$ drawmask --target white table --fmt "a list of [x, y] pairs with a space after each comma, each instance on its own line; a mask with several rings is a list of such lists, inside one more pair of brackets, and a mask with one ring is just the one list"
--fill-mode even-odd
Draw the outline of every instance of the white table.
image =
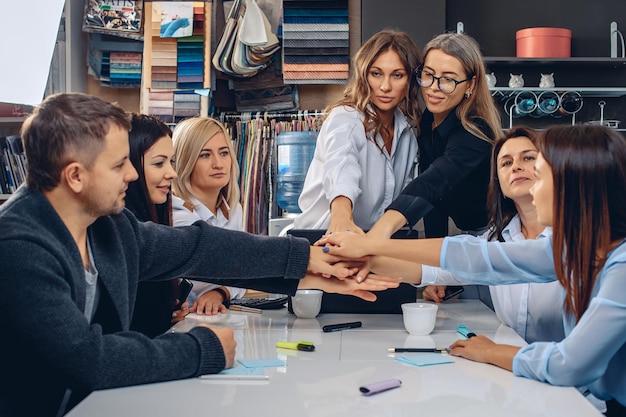
[[[68, 417], [89, 416], [216, 416], [329, 417], [333, 416], [350, 417], [458, 416], [471, 417], [503, 416], [514, 417], [544, 416], [548, 417], [601, 416], [599, 412], [573, 388], [556, 387], [519, 377], [497, 367], [454, 357], [454, 364], [417, 367], [400, 363], [387, 353], [388, 347], [446, 347], [459, 337], [455, 330], [457, 325], [464, 324], [474, 331], [508, 344], [523, 345], [524, 341], [508, 327], [501, 324], [494, 313], [477, 300], [455, 300], [440, 305], [435, 331], [429, 336], [417, 337], [408, 335], [403, 326], [401, 315], [322, 314], [315, 319], [299, 319], [285, 310], [265, 312], [261, 315], [237, 313], [203, 318], [189, 318], [173, 327], [174, 331], [185, 331], [202, 321], [234, 328], [237, 341], [237, 358], [256, 359], [280, 358], [286, 360], [286, 367], [266, 369], [267, 381], [219, 381], [194, 378], [185, 380], [94, 392], [69, 413]], [[396, 377], [402, 381], [402, 387], [368, 397], [362, 396], [358, 386]], [[294, 351], [275, 348], [275, 342], [285, 340], [290, 341], [307, 340], [315, 343], [315, 352]], [[358, 320], [363, 322], [362, 328], [323, 334], [322, 325]]]

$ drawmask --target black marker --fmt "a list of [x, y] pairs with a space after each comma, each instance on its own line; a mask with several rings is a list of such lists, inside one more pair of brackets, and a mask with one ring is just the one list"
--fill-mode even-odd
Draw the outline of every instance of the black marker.
[[356, 322], [342, 323], [322, 326], [323, 332], [330, 332], [339, 331], [347, 329], [358, 328], [362, 326], [362, 322], [358, 321]]

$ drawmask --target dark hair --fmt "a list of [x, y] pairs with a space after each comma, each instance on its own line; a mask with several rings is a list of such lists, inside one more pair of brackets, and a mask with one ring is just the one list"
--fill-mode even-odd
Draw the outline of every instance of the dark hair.
[[540, 136], [537, 145], [541, 155], [551, 168], [554, 183], [553, 240], [554, 267], [559, 281], [566, 290], [565, 308], [579, 320], [589, 305], [598, 274], [603, 267], [612, 244], [626, 237], [626, 139], [618, 132], [605, 126], [578, 125], [550, 127]]
[[490, 231], [488, 241], [496, 238], [500, 241], [504, 241], [502, 234], [503, 230], [517, 213], [517, 208], [512, 200], [504, 196], [498, 178], [498, 155], [501, 149], [506, 142], [511, 139], [521, 137], [527, 137], [536, 147], [537, 135], [537, 130], [522, 126], [515, 127], [505, 132], [505, 135], [497, 139], [494, 144], [492, 151], [491, 162], [491, 176], [488, 188], [487, 198], [487, 202], [489, 217], [488, 227]]
[[158, 119], [150, 116], [132, 113], [131, 116], [131, 130], [129, 133], [129, 142], [130, 148], [129, 159], [138, 173], [139, 177], [136, 181], [129, 183], [126, 198], [126, 207], [133, 212], [140, 221], [149, 221], [172, 226], [172, 221], [171, 216], [172, 210], [171, 195], [168, 194], [166, 202], [161, 204], [155, 204], [151, 201], [149, 193], [147, 188], [144, 169], [143, 165], [145, 152], [150, 148], [161, 138], [165, 136], [171, 137], [172, 133], [171, 129], [164, 123]]
[[116, 125], [125, 130], [131, 129], [128, 114], [121, 108], [96, 97], [79, 93], [61, 93], [48, 96], [23, 123], [20, 133], [23, 141], [27, 164], [27, 172], [26, 183], [30, 189], [49, 192], [59, 184], [61, 172], [68, 163], [79, 161], [89, 170], [105, 146], [105, 138], [112, 126]]

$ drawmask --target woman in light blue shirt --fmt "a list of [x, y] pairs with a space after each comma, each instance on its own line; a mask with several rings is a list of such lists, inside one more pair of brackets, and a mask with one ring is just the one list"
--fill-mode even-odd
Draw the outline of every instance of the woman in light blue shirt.
[[[488, 190], [489, 230], [481, 237], [486, 240], [494, 240], [510, 242], [550, 237], [551, 229], [539, 223], [536, 210], [532, 203], [532, 196], [529, 191], [534, 182], [533, 169], [538, 152], [535, 143], [537, 131], [522, 127], [517, 127], [508, 131], [494, 143], [491, 161], [491, 177]], [[562, 288], [558, 282], [549, 283], [524, 283], [509, 285], [489, 286], [495, 312], [500, 320], [515, 330], [523, 339], [530, 343], [536, 341], [561, 341], [564, 337], [561, 303], [562, 299]], [[440, 303], [444, 294], [445, 285], [464, 285], [468, 282], [440, 268], [423, 265], [415, 268], [421, 271], [421, 286], [426, 286], [423, 297]]]
[[489, 242], [471, 236], [460, 236], [438, 239], [395, 242], [356, 236], [346, 233], [334, 234], [321, 242], [337, 245], [326, 249], [331, 253], [344, 256], [385, 255], [441, 267], [474, 283], [499, 284], [558, 280], [564, 288], [564, 323], [566, 338], [560, 342], [535, 342], [523, 348], [497, 344], [482, 335], [455, 342], [451, 347], [451, 354], [509, 369], [518, 375], [557, 385], [586, 387], [597, 397], [607, 401], [608, 415], [623, 412], [626, 402], [626, 244], [626, 142], [621, 134], [607, 127], [578, 125], [547, 128], [538, 143], [539, 154], [535, 167], [535, 185], [530, 189], [540, 222], [553, 228], [552, 239], [527, 240], [518, 242]]

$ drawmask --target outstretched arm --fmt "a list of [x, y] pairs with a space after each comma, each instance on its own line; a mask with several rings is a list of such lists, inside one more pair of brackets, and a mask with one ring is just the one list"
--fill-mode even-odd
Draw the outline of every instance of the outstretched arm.
[[372, 227], [366, 235], [377, 238], [390, 238], [393, 234], [404, 226], [407, 222], [406, 217], [398, 211], [394, 210], [387, 210]]
[[383, 239], [357, 235], [352, 233], [340, 232], [323, 237], [318, 243], [322, 245], [330, 244], [323, 249], [329, 254], [339, 256], [351, 258], [359, 258], [370, 255], [381, 255], [403, 260], [435, 266], [440, 266], [440, 255], [443, 242], [443, 238], [425, 239]]

